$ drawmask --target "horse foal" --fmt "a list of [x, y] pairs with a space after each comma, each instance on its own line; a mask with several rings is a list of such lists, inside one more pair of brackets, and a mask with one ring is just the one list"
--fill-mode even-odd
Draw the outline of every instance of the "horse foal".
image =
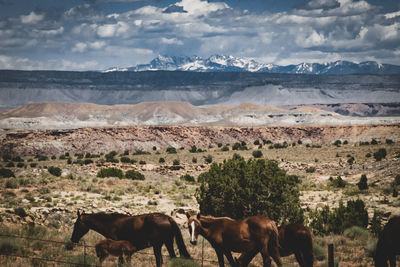
[[135, 247], [128, 241], [122, 240], [118, 241], [110, 239], [104, 239], [99, 242], [95, 245], [96, 253], [97, 257], [99, 258], [100, 264], [101, 265], [108, 255], [117, 256], [119, 257], [119, 262], [124, 264], [124, 260], [123, 256], [125, 255], [127, 262], [130, 262], [132, 254], [137, 251], [136, 247]]

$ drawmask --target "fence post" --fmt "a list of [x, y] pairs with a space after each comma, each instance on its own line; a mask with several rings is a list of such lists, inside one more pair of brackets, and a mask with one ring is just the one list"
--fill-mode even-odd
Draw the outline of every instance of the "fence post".
[[328, 244], [328, 267], [334, 267], [334, 245], [332, 244]]
[[85, 241], [83, 241], [84, 251], [84, 266], [86, 266], [86, 246]]
[[202, 253], [201, 266], [203, 267], [204, 265], [204, 237], [202, 237]]

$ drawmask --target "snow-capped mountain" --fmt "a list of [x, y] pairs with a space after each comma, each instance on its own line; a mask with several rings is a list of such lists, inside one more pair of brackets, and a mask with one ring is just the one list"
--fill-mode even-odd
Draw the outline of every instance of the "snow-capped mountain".
[[351, 62], [342, 60], [323, 64], [317, 63], [302, 63], [295, 65], [282, 66], [271, 64], [260, 63], [250, 58], [246, 58], [221, 55], [214, 55], [206, 59], [196, 56], [189, 57], [187, 56], [162, 56], [160, 55], [148, 64], [141, 64], [133, 67], [123, 68], [112, 67], [102, 72], [125, 71], [155, 71], [159, 70], [174, 71], [209, 72], [257, 72], [278, 73], [301, 74], [333, 74], [337, 75], [344, 74], [400, 74], [400, 66], [385, 64], [381, 64], [372, 61], [362, 62], [358, 64]]

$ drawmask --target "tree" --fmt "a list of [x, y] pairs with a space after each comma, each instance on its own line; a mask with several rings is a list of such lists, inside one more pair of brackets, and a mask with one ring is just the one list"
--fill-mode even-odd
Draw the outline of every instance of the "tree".
[[261, 158], [262, 156], [263, 155], [261, 150], [256, 150], [252, 152], [253, 157], [256, 158]]
[[201, 184], [196, 193], [196, 198], [200, 206], [200, 213], [216, 216], [228, 216], [237, 219], [243, 218], [254, 215], [263, 215], [274, 220], [278, 223], [287, 222], [303, 222], [303, 212], [300, 206], [299, 193], [298, 185], [299, 181], [297, 177], [292, 175], [287, 175], [285, 170], [279, 168], [277, 162], [269, 160], [259, 159], [250, 159], [247, 161], [237, 153], [231, 158], [219, 164], [213, 163], [208, 171], [199, 175], [198, 180]]
[[53, 175], [58, 177], [61, 176], [62, 172], [61, 168], [52, 166], [48, 168], [49, 173]]
[[380, 148], [378, 151], [373, 154], [374, 157], [376, 161], [380, 161], [384, 158], [386, 158], [387, 152], [385, 148]]
[[176, 148], [172, 147], [168, 147], [166, 150], [167, 153], [170, 154], [176, 154], [177, 153]]
[[357, 185], [360, 190], [364, 190], [368, 189], [367, 178], [368, 177], [364, 174], [362, 174], [360, 179], [358, 183], [357, 184]]
[[126, 170], [125, 176], [127, 179], [138, 180], [145, 180], [145, 176], [141, 173], [135, 170], [128, 170], [127, 172]]
[[15, 176], [15, 175], [12, 170], [5, 168], [1, 168], [0, 171], [0, 178], [16, 177]]

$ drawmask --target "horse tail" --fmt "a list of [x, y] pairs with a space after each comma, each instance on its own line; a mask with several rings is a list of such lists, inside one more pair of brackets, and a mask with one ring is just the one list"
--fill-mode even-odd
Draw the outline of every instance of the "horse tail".
[[176, 241], [179, 251], [180, 255], [186, 258], [191, 258], [190, 254], [189, 253], [183, 240], [182, 234], [180, 229], [176, 222], [170, 217], [168, 217], [168, 219], [171, 225], [173, 233], [175, 237]]
[[278, 266], [282, 266], [282, 261], [280, 257], [279, 250], [279, 232], [277, 227], [274, 221], [271, 221], [271, 225], [270, 238], [268, 242], [268, 248], [270, 255]]

